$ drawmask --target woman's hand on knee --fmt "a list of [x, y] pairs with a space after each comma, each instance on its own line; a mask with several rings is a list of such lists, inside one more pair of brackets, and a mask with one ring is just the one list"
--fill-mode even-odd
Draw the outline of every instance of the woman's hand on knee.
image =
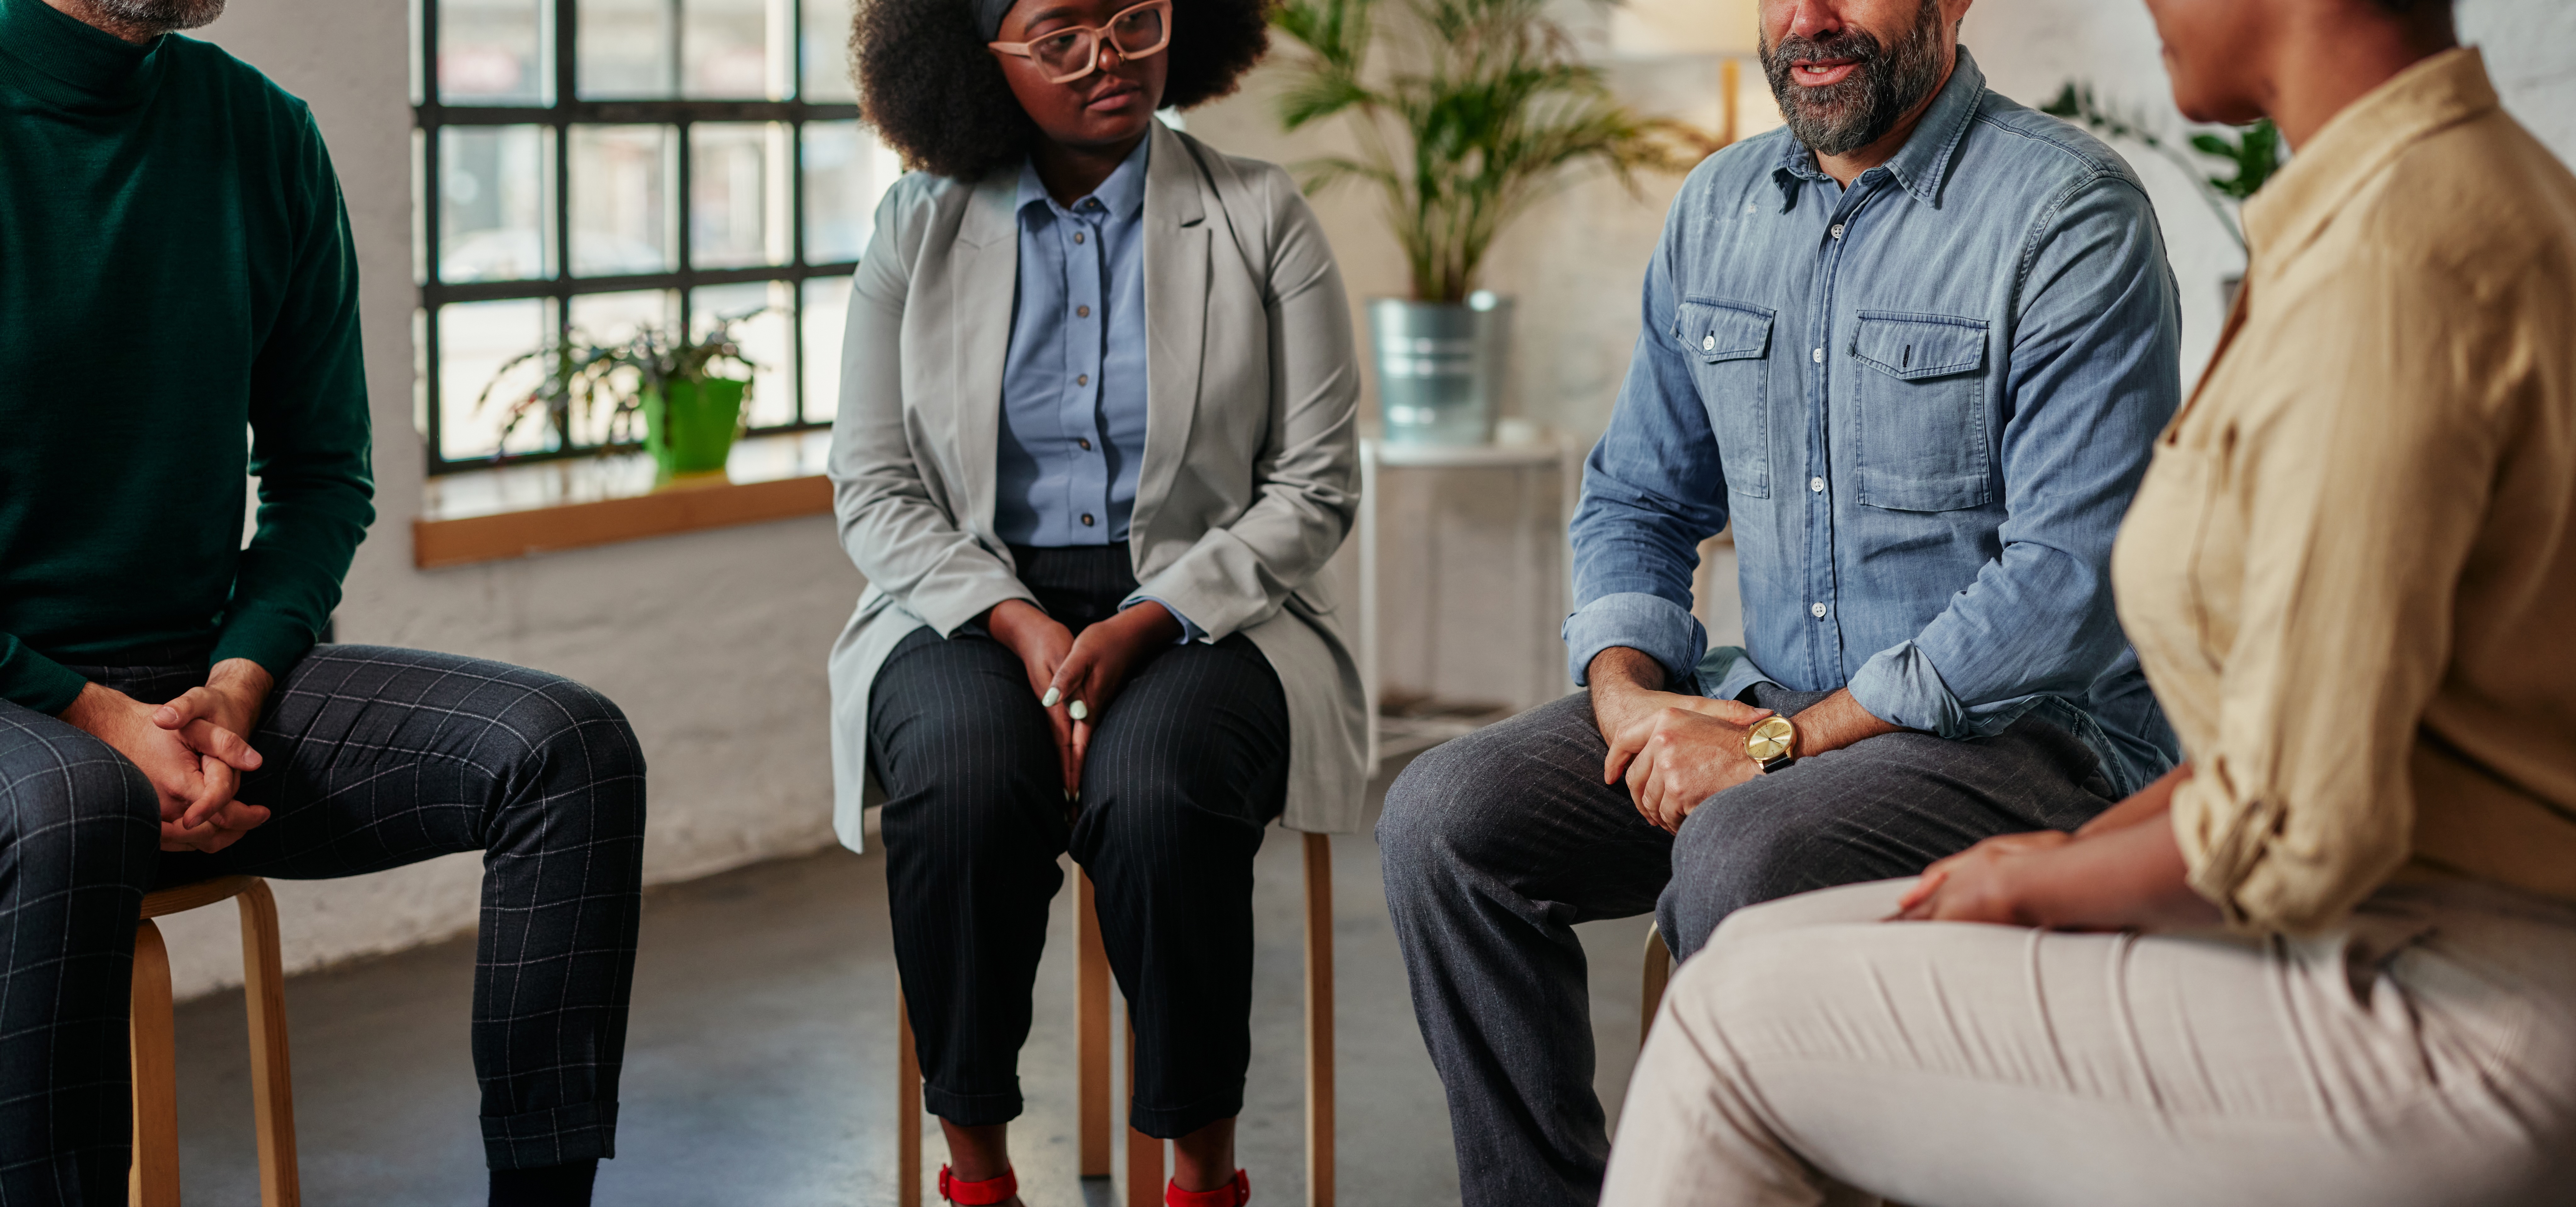
[[984, 617], [985, 629], [999, 642], [1019, 656], [1032, 691], [1045, 709], [1060, 757], [1064, 790], [1069, 798], [1078, 791], [1080, 764], [1068, 699], [1052, 688], [1075, 643], [1069, 629], [1032, 603], [1014, 599], [995, 606]]
[[1113, 617], [1089, 626], [1075, 640], [1050, 682], [1046, 700], [1063, 708], [1072, 722], [1071, 739], [1072, 760], [1076, 777], [1092, 732], [1124, 684], [1125, 679], [1156, 654], [1176, 643], [1183, 631], [1178, 621], [1162, 604], [1148, 599], [1125, 609]]

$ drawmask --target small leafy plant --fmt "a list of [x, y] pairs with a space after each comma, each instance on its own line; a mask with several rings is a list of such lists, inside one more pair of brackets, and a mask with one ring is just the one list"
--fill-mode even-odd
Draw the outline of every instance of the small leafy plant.
[[2184, 169], [2240, 248], [2245, 245], [2242, 230], [2230, 203], [2240, 204], [2255, 194], [2281, 167], [2281, 141], [2276, 127], [2267, 119], [2257, 120], [2232, 137], [2211, 132], [2196, 133], [2187, 141], [2193, 152], [2225, 162], [2234, 172], [2226, 178], [2209, 173], [2209, 164], [2193, 158], [2161, 137], [2140, 118], [2119, 114], [2100, 101], [2090, 84], [2070, 80], [2053, 100], [2040, 108], [2047, 114], [2083, 124], [2105, 138], [2129, 140], [2157, 152]]
[[[1283, 127], [1292, 130], [1336, 116], [1350, 116], [1363, 151], [1358, 157], [1328, 156], [1299, 165], [1310, 193], [1346, 180], [1366, 181], [1383, 192], [1387, 219], [1408, 260], [1416, 300], [1458, 303], [1474, 289], [1478, 268], [1499, 231], [1581, 163], [1605, 167], [1633, 190], [1639, 171], [1680, 171], [1717, 147], [1712, 140], [1680, 122], [1638, 116], [1616, 100], [1599, 71], [1580, 60], [1564, 30], [1540, 14], [1545, 0], [1396, 0], [1397, 21], [1383, 21], [1379, 0], [1284, 0], [1271, 9], [1271, 23], [1305, 51], [1278, 107]], [[1382, 51], [1397, 64], [1374, 72], [1371, 58]]]
[[473, 405], [479, 414], [517, 369], [536, 361], [546, 364], [546, 372], [531, 389], [506, 396], [502, 442], [528, 423], [535, 422], [562, 434], [578, 419], [592, 420], [605, 435], [600, 452], [637, 445], [644, 439], [641, 418], [646, 395], [666, 396], [669, 384], [727, 378], [720, 368], [738, 369], [747, 389], [761, 366], [744, 355], [734, 329], [765, 311], [766, 307], [719, 318], [702, 337], [691, 338], [684, 327], [643, 326], [622, 342], [601, 342], [576, 329], [563, 341], [552, 341], [502, 364]]

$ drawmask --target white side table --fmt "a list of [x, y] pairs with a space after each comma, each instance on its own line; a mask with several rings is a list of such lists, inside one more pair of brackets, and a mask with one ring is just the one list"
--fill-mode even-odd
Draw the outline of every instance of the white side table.
[[[1538, 442], [1457, 447], [1385, 444], [1367, 439], [1361, 445], [1362, 505], [1359, 522], [1360, 628], [1358, 652], [1372, 720], [1369, 759], [1374, 770], [1382, 753], [1379, 717], [1381, 678], [1379, 538], [1380, 475], [1389, 471], [1434, 471], [1509, 474], [1519, 510], [1511, 543], [1516, 564], [1515, 588], [1529, 593], [1521, 605], [1527, 616], [1542, 618], [1552, 638], [1555, 624], [1570, 608], [1571, 589], [1565, 575], [1563, 522], [1571, 517], [1570, 478], [1565, 469], [1570, 447], [1562, 436], [1548, 431]], [[1539, 703], [1570, 690], [1560, 647], [1554, 641], [1532, 640], [1526, 700]], [[1558, 522], [1545, 533], [1539, 531], [1542, 509], [1552, 509]]]

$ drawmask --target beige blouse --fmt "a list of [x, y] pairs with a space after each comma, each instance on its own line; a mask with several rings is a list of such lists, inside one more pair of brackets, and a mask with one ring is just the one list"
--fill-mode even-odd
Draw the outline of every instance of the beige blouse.
[[2336, 115], [2246, 209], [2250, 274], [2208, 373], [2163, 436], [2114, 552], [2120, 616], [2197, 773], [2174, 797], [2172, 820], [2195, 887], [2245, 929], [2305, 934], [2332, 924], [2409, 862], [2576, 901], [2576, 177], [2499, 107], [2477, 51], [2462, 48], [2417, 64]]

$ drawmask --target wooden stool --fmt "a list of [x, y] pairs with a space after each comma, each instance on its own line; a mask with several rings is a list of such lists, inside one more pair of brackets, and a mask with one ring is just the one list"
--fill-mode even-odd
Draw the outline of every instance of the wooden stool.
[[[1329, 837], [1321, 832], [1303, 836], [1305, 906], [1304, 943], [1306, 1051], [1307, 1177], [1309, 1207], [1332, 1207], [1335, 1202], [1332, 896]], [[1078, 1055], [1079, 1149], [1081, 1177], [1105, 1177], [1112, 1174], [1109, 1001], [1112, 978], [1095, 909], [1093, 884], [1077, 869], [1076, 1023]], [[898, 1129], [898, 1205], [920, 1207], [922, 1180], [921, 1079], [907, 1005], [899, 994]], [[1163, 1201], [1167, 1143], [1130, 1128], [1125, 1139], [1129, 1163], [1125, 1207], [1158, 1207]], [[1134, 1093], [1134, 1032], [1129, 1028], [1128, 1088]]]
[[175, 1207], [180, 1202], [176, 1108], [174, 1016], [168, 949], [153, 918], [180, 913], [230, 899], [237, 901], [241, 925], [262, 1207], [294, 1207], [299, 1201], [278, 917], [272, 894], [263, 880], [246, 876], [225, 876], [150, 893], [143, 902], [133, 958], [130, 1037], [132, 1057], [133, 1151], [128, 1198], [133, 1207]]
[[1655, 925], [1651, 923], [1643, 953], [1640, 1018], [1640, 1042], [1642, 1046], [1649, 1035], [1662, 997], [1665, 992], [1675, 965], [1668, 948]]

